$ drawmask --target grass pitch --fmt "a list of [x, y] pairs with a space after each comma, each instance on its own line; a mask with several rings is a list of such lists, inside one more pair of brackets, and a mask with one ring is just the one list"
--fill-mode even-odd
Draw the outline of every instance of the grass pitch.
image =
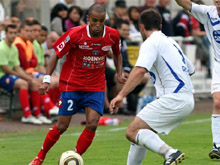
[[[187, 118], [181, 126], [175, 129], [167, 136], [160, 136], [164, 141], [173, 147], [182, 150], [186, 155], [186, 160], [180, 164], [191, 165], [220, 165], [220, 160], [211, 160], [208, 156], [212, 146], [211, 123], [211, 114], [194, 114]], [[130, 144], [125, 137], [125, 131], [130, 121], [125, 121], [119, 126], [105, 126], [99, 127], [94, 142], [83, 156], [84, 162], [85, 165], [126, 165], [127, 155]], [[48, 130], [41, 130], [37, 131], [33, 131], [14, 133], [7, 134], [0, 131], [0, 165], [24, 165], [29, 163], [36, 155], [39, 151]], [[46, 165], [56, 165], [62, 152], [74, 149], [77, 139], [84, 127], [82, 126], [78, 126], [67, 129], [69, 130], [63, 134], [60, 139], [50, 151], [48, 154], [44, 163]], [[145, 159], [142, 165], [162, 165], [164, 161], [162, 157], [150, 151], [148, 151]]]

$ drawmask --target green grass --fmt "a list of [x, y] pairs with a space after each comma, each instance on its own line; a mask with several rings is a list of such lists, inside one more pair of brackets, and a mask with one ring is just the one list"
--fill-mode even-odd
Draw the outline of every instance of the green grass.
[[[211, 125], [210, 114], [195, 114], [188, 117], [182, 125], [173, 131], [167, 136], [160, 136], [163, 140], [173, 147], [182, 150], [186, 155], [186, 160], [181, 164], [190, 165], [216, 165], [220, 164], [220, 160], [209, 160], [208, 154], [210, 151], [212, 144]], [[86, 165], [126, 165], [127, 155], [129, 148], [129, 143], [125, 137], [125, 129], [130, 122], [127, 121], [122, 123], [119, 127], [111, 126], [107, 126], [99, 127], [97, 134], [93, 143], [86, 153], [82, 156]], [[41, 146], [47, 131], [48, 130], [41, 130], [37, 131], [33, 131], [14, 133], [7, 134], [5, 133], [0, 133], [0, 165], [24, 165], [29, 163], [37, 153]], [[81, 126], [71, 128], [64, 134], [48, 154], [44, 164], [47, 165], [56, 165], [61, 153], [67, 150], [73, 150], [80, 132], [85, 128]], [[146, 158], [143, 163], [143, 165], [162, 165], [164, 161], [162, 157], [148, 150]], [[199, 120], [201, 122], [194, 122]], [[119, 130], [114, 130], [119, 128]]]

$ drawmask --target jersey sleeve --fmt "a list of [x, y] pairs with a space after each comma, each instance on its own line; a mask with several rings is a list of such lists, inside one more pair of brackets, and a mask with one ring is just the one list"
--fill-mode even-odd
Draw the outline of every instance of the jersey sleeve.
[[207, 14], [208, 10], [209, 7], [204, 5], [200, 5], [193, 3], [192, 2], [192, 7], [191, 12], [194, 17], [200, 22], [203, 24], [208, 20]]
[[147, 69], [149, 71], [152, 67], [155, 61], [156, 61], [157, 55], [158, 54], [157, 51], [156, 46], [152, 43], [148, 42], [141, 44], [141, 47], [139, 51], [139, 55], [137, 61], [135, 65], [137, 67], [143, 67]]
[[115, 41], [113, 42], [115, 42], [113, 46], [112, 45], [112, 50], [114, 55], [119, 55], [122, 53], [120, 51], [121, 47], [121, 43], [120, 36], [118, 31], [116, 31], [117, 35], [116, 33]]
[[74, 44], [71, 44], [70, 31], [68, 31], [60, 37], [53, 45], [54, 51], [55, 49], [56, 54], [59, 58], [63, 57], [70, 49], [74, 47], [75, 46], [71, 46]]
[[188, 68], [189, 72], [190, 75], [194, 74], [195, 70], [194, 66], [190, 60], [185, 56], [186, 63]]
[[20, 66], [24, 69], [26, 69], [30, 67], [30, 65], [28, 61], [27, 60], [24, 48], [20, 45], [22, 44], [17, 44], [19, 43], [15, 44], [16, 47], [18, 51], [19, 60], [20, 62]]

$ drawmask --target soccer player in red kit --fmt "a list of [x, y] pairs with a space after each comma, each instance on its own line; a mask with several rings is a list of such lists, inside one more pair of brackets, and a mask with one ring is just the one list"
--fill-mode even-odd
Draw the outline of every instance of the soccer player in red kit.
[[48, 91], [50, 82], [50, 76], [53, 72], [56, 66], [58, 59], [67, 54], [65, 64], [64, 62], [60, 76], [60, 83], [61, 97], [59, 103], [59, 111], [58, 122], [49, 131], [45, 139], [42, 147], [37, 156], [32, 161], [29, 165], [39, 165], [43, 163], [47, 153], [50, 149], [57, 141], [62, 133], [67, 129], [72, 117], [78, 110], [85, 109], [86, 115], [86, 127], [83, 131], [78, 140], [75, 149], [75, 151], [81, 155], [85, 152], [92, 142], [93, 140], [100, 116], [103, 114], [104, 105], [105, 77], [105, 67], [107, 52], [112, 51], [114, 55], [114, 61], [117, 73], [117, 78], [120, 83], [125, 83], [126, 79], [122, 77], [122, 59], [120, 53], [120, 36], [117, 30], [111, 28], [104, 25], [106, 12], [104, 7], [98, 4], [94, 4], [89, 8], [89, 12], [87, 18], [89, 24], [76, 27], [71, 29], [58, 39], [53, 46], [57, 55], [53, 57], [44, 77], [43, 82], [39, 89], [40, 94], [43, 94]]

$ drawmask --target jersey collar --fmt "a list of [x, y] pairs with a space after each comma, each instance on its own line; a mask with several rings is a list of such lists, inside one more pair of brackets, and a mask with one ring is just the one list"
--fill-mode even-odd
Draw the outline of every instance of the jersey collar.
[[[87, 35], [90, 39], [91, 37], [89, 29], [89, 26], [88, 24], [86, 28], [87, 30]], [[104, 37], [106, 32], [106, 28], [104, 24], [104, 29], [102, 38], [103, 37]]]

